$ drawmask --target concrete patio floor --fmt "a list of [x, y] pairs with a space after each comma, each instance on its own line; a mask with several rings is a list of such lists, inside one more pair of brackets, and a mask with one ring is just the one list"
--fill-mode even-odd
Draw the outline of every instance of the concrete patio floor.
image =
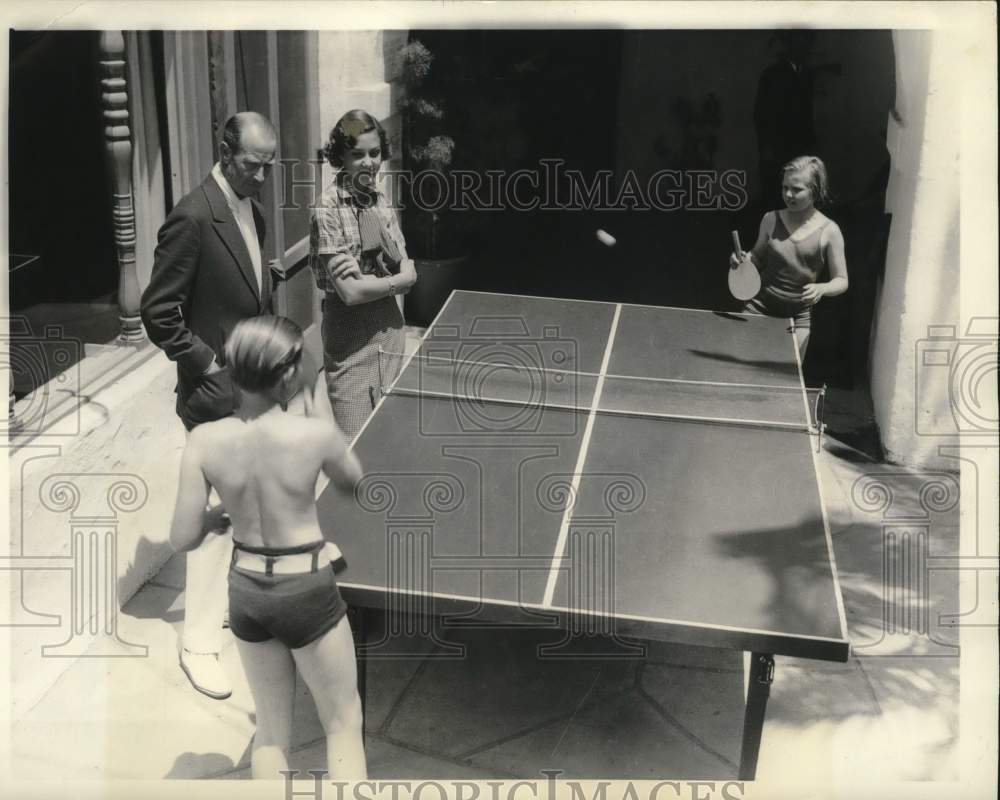
[[[559, 635], [553, 631], [442, 630], [442, 639], [465, 646], [464, 657], [447, 659], [425, 639], [396, 639], [393, 649], [404, 655], [369, 662], [366, 749], [372, 778], [543, 778], [541, 770], [561, 770], [563, 778], [699, 779], [728, 780], [736, 778], [743, 716], [744, 658], [740, 653], [653, 643], [641, 659], [612, 649], [604, 657], [554, 661], [538, 658], [537, 647]], [[939, 616], [959, 609], [956, 572], [932, 572], [921, 586], [903, 584], [887, 566], [918, 555], [957, 555], [959, 543], [958, 506], [929, 510], [921, 499], [922, 475], [881, 463], [829, 437], [818, 460], [854, 652], [844, 665], [778, 656], [758, 767], [758, 779], [780, 783], [790, 765], [823, 777], [878, 775], [880, 780], [947, 781], [956, 779], [959, 732], [958, 629], [940, 625]], [[212, 700], [192, 690], [177, 664], [177, 639], [184, 609], [184, 555], [177, 555], [121, 610], [118, 626], [120, 640], [148, 647], [148, 658], [80, 658], [12, 728], [11, 778], [84, 779], [248, 779], [249, 750], [254, 728], [254, 708], [230, 634], [221, 659], [236, 689], [226, 701]], [[301, 770], [325, 768], [324, 740], [310, 696], [299, 681], [291, 767]], [[923, 521], [924, 539], [905, 541], [886, 538], [886, 512], [864, 488], [873, 482], [891, 486], [893, 510]]]

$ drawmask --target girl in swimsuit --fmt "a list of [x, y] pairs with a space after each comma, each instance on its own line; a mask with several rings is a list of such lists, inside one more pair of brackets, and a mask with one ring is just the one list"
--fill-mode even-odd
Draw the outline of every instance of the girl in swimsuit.
[[[322, 375], [304, 374], [302, 330], [286, 318], [261, 316], [244, 320], [235, 327], [226, 345], [226, 357], [241, 398], [235, 416], [203, 424], [192, 431], [184, 450], [170, 542], [178, 550], [189, 550], [199, 545], [223, 506], [233, 520], [234, 554], [229, 573], [230, 623], [256, 707], [256, 727], [250, 764], [254, 778], [279, 779], [279, 771], [288, 769], [296, 667], [312, 692], [327, 739], [328, 773], [342, 779], [365, 779], [366, 770], [353, 641], [334, 573], [336, 551], [322, 539], [314, 498], [321, 471], [340, 491], [350, 492], [362, 475], [361, 466], [328, 414], [313, 413], [317, 395], [325, 401]], [[205, 511], [211, 489], [216, 489], [222, 505]], [[304, 403], [305, 416], [294, 405]]]
[[[745, 312], [792, 318], [795, 325], [795, 335], [800, 355], [804, 357], [810, 333], [812, 307], [823, 298], [840, 295], [849, 288], [843, 236], [838, 226], [816, 208], [829, 200], [826, 167], [818, 157], [801, 155], [783, 166], [782, 194], [786, 208], [766, 213], [760, 224], [758, 238], [749, 255], [761, 274], [761, 290], [744, 308]], [[734, 253], [729, 261], [734, 269], [739, 263], [741, 254]], [[820, 283], [819, 277], [827, 271], [830, 279]]]

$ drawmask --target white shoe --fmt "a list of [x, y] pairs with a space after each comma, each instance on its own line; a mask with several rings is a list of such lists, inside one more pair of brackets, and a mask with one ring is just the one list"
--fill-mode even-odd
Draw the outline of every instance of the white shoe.
[[195, 689], [214, 699], [226, 699], [233, 693], [228, 678], [219, 662], [217, 653], [194, 653], [182, 648], [180, 655], [180, 665]]

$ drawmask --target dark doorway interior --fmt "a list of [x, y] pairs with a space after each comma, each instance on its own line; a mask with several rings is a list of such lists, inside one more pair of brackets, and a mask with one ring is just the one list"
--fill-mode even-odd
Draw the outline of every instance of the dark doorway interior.
[[601, 295], [608, 289], [601, 279], [591, 289], [587, 284], [600, 276], [593, 260], [595, 213], [575, 210], [519, 210], [513, 206], [537, 199], [544, 205], [546, 186], [531, 187], [529, 179], [515, 184], [507, 180], [519, 169], [538, 174], [545, 160], [560, 160], [563, 170], [577, 170], [589, 184], [601, 170], [611, 172], [615, 169], [622, 32], [613, 30], [503, 30], [425, 31], [410, 34], [426, 46], [434, 58], [423, 90], [442, 105], [444, 116], [435, 129], [455, 140], [453, 168], [486, 176], [491, 170], [502, 174], [503, 188], [483, 188], [478, 194], [490, 209], [465, 208], [452, 215], [474, 257], [463, 283], [464, 287], [491, 291], [574, 296]]
[[[778, 31], [453, 30], [413, 32], [434, 57], [424, 89], [442, 103], [445, 113], [437, 130], [455, 139], [454, 168], [478, 171], [523, 169], [544, 175], [543, 159], [556, 159], [590, 183], [601, 170], [612, 170], [614, 187], [633, 169], [643, 183], [657, 170], [743, 170], [747, 177], [748, 201], [738, 210], [682, 209], [668, 212], [599, 209], [514, 211], [505, 197], [506, 210], [457, 212], [471, 258], [461, 288], [727, 310], [740, 308], [727, 292], [724, 276], [733, 228], [738, 228], [750, 247], [763, 210], [781, 206], [779, 187], [759, 174], [790, 155], [783, 150], [807, 147], [827, 162], [836, 199], [827, 212], [844, 230], [852, 289], [844, 296], [825, 300], [817, 310], [805, 370], [807, 383], [866, 394], [871, 329], [878, 283], [882, 274], [889, 221], [884, 206], [890, 164], [884, 131], [896, 97], [892, 31], [820, 31], [797, 38]], [[594, 237], [598, 228], [613, 232], [618, 244], [609, 249]], [[797, 78], [791, 90], [779, 80], [789, 68]], [[866, 425], [870, 420], [870, 401], [858, 403]], [[786, 63], [790, 50], [797, 62], [792, 69]]]
[[[9, 237], [12, 260], [10, 278], [11, 314], [22, 319], [18, 329], [28, 338], [61, 338], [77, 342], [72, 351], [83, 355], [83, 344], [111, 342], [118, 333], [118, 312], [115, 295], [118, 276], [113, 236], [111, 198], [106, 170], [100, 95], [98, 33], [87, 31], [12, 31], [10, 35], [9, 176]], [[31, 391], [42, 377], [14, 372], [15, 395], [21, 396]], [[44, 376], [50, 378], [72, 364], [52, 364]]]

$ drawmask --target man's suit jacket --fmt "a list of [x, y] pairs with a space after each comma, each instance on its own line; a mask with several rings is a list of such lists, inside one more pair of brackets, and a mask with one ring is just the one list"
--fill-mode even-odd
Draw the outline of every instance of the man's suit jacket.
[[[186, 428], [232, 414], [235, 404], [233, 383], [225, 363], [224, 343], [235, 325], [242, 319], [271, 312], [272, 289], [270, 272], [262, 257], [262, 288], [258, 290], [250, 257], [238, 225], [217, 182], [210, 174], [201, 185], [181, 199], [170, 213], [159, 231], [151, 279], [142, 297], [141, 313], [149, 338], [177, 364], [177, 412]], [[252, 204], [259, 240], [263, 246], [265, 221], [256, 203]], [[208, 376], [204, 374], [214, 358], [222, 369]]]

